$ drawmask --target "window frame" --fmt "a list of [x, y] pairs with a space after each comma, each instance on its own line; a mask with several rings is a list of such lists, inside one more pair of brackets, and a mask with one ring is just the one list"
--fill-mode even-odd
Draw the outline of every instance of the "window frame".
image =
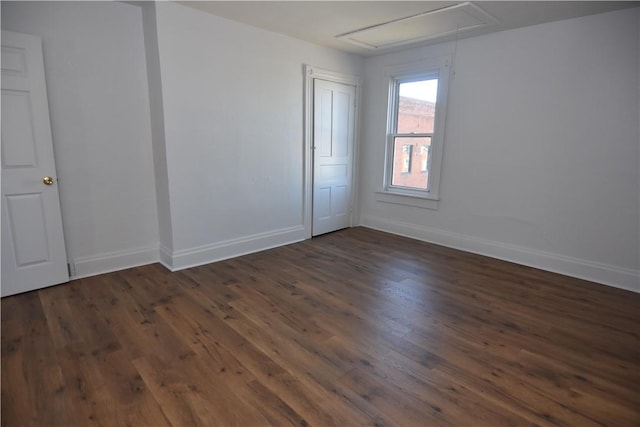
[[[385, 142], [383, 185], [376, 198], [379, 201], [426, 208], [436, 209], [440, 198], [440, 180], [442, 160], [445, 140], [444, 135], [446, 115], [446, 109], [450, 72], [451, 56], [432, 58], [408, 64], [397, 65], [388, 67], [385, 74], [388, 82], [387, 115], [387, 122]], [[438, 84], [433, 133], [397, 134], [397, 127], [399, 96], [399, 84], [408, 82], [433, 79], [438, 78]], [[428, 186], [425, 190], [407, 187], [392, 185], [395, 137], [431, 137], [430, 148], [430, 158], [428, 166]]]

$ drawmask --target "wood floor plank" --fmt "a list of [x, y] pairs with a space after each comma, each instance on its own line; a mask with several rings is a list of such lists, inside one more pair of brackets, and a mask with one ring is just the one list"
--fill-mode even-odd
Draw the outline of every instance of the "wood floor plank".
[[352, 228], [306, 241], [173, 273], [155, 264], [73, 281], [67, 284], [2, 299], [1, 426], [377, 426], [586, 426], [639, 427], [640, 415], [640, 294], [613, 288], [363, 228]]
[[[270, 325], [260, 326], [260, 319], [258, 315], [249, 311], [241, 311], [230, 305], [222, 309], [212, 306], [203, 313], [215, 315], [229, 327], [237, 337], [242, 337], [242, 348], [246, 352], [250, 349], [270, 360], [271, 369], [267, 373], [268, 378], [264, 378], [264, 369], [252, 370], [255, 374], [263, 378], [268, 386], [280, 387], [285, 386], [297, 392], [292, 394], [288, 393], [282, 396], [283, 400], [293, 407], [306, 418], [313, 420], [319, 425], [364, 425], [365, 420], [357, 418], [357, 412], [351, 413], [347, 411], [328, 411], [324, 414], [318, 410], [317, 402], [332, 402], [332, 396], [319, 382], [307, 380], [309, 364], [299, 371], [305, 375], [297, 378], [291, 371], [292, 365], [299, 367], [301, 363], [308, 362], [300, 356], [310, 357], [310, 353], [306, 351], [294, 342], [279, 336], [273, 331]], [[189, 310], [185, 304], [182, 311], [198, 312], [196, 306]], [[332, 404], [341, 407], [342, 403], [336, 399]], [[225, 329], [222, 325], [217, 330]], [[349, 415], [344, 418], [343, 413]]]

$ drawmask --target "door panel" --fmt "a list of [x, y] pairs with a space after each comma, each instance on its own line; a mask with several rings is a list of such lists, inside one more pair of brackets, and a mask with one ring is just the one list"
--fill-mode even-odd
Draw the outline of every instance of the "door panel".
[[34, 167], [36, 164], [35, 151], [35, 140], [33, 130], [33, 120], [31, 114], [31, 106], [28, 92], [17, 91], [13, 91], [2, 89], [2, 154], [4, 168], [19, 167]]
[[349, 167], [345, 164], [339, 164], [337, 165], [321, 165], [319, 168], [319, 178], [326, 181], [329, 180], [335, 180], [346, 179], [349, 174]]
[[316, 205], [317, 209], [315, 210], [315, 214], [318, 220], [322, 221], [330, 218], [331, 214], [331, 187], [319, 187], [315, 195]]
[[351, 226], [351, 199], [355, 109], [355, 86], [314, 79], [314, 136], [313, 211], [313, 236], [337, 230]]
[[334, 101], [333, 106], [334, 110], [333, 117], [333, 134], [332, 143], [333, 155], [338, 158], [349, 156], [350, 146], [352, 139], [351, 128], [353, 124], [351, 121], [351, 111], [354, 106], [354, 99], [355, 91], [354, 94], [334, 91]]
[[332, 210], [336, 216], [345, 216], [349, 215], [349, 195], [348, 186], [344, 185], [340, 186], [334, 186], [332, 194], [333, 208]]
[[45, 262], [48, 262], [50, 259], [46, 237], [46, 221], [44, 215], [44, 206], [42, 194], [24, 194], [20, 195], [6, 195], [8, 222], [14, 247], [16, 264], [18, 268]]
[[[2, 31], [2, 76], [1, 85], [2, 131], [1, 135], [2, 175], [2, 273], [1, 295], [6, 296], [68, 281], [67, 261], [63, 233], [47, 99], [41, 43], [38, 37], [17, 33]], [[52, 177], [49, 185], [44, 184], [43, 177]]]
[[332, 141], [332, 102], [333, 92], [329, 89], [318, 87], [315, 96], [317, 96], [314, 111], [314, 128], [315, 132], [314, 139], [316, 150], [314, 154], [317, 156], [326, 157], [331, 157]]

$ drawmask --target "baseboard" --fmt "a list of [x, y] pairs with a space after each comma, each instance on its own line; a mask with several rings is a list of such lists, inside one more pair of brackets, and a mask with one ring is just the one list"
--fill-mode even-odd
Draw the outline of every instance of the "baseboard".
[[161, 244], [159, 246], [159, 262], [164, 266], [171, 271], [173, 271], [173, 260], [172, 251]]
[[298, 226], [251, 235], [240, 238], [223, 241], [213, 244], [190, 249], [174, 251], [172, 254], [160, 254], [163, 255], [170, 255], [166, 261], [162, 261], [164, 265], [172, 271], [176, 271], [196, 266], [231, 258], [281, 246], [301, 241], [305, 239], [305, 231], [302, 225]]
[[640, 271], [586, 260], [499, 242], [479, 238], [430, 227], [421, 226], [374, 216], [362, 216], [362, 226], [424, 241], [511, 262], [607, 285], [640, 293]]
[[158, 262], [159, 256], [158, 247], [148, 247], [146, 248], [139, 248], [130, 250], [110, 252], [88, 257], [79, 257], [72, 261], [71, 266], [71, 279], [77, 279], [111, 272], [153, 263]]

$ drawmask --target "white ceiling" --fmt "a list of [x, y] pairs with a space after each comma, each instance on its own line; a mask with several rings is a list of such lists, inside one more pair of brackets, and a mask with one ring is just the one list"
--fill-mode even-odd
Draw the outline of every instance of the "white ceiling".
[[[453, 9], [445, 9], [462, 3], [447, 1], [189, 1], [177, 0], [182, 4], [226, 18], [264, 29], [340, 50], [367, 56], [410, 47], [421, 44], [441, 42], [456, 38], [455, 30], [469, 21], [469, 16], [448, 13]], [[639, 1], [475, 1], [464, 10], [480, 8], [486, 18], [482, 24], [470, 29], [458, 31], [458, 38], [469, 37], [509, 29], [638, 6]], [[454, 29], [440, 29], [438, 34], [430, 34], [427, 28], [423, 36], [416, 36], [414, 27], [447, 21]], [[356, 43], [349, 38], [359, 38], [363, 40], [378, 40], [383, 34], [394, 42], [387, 45], [381, 42], [377, 48]], [[367, 28], [397, 20], [402, 21], [372, 29]], [[354, 37], [336, 37], [356, 31]], [[416, 16], [423, 20], [401, 19]], [[402, 35], [408, 31], [413, 26], [412, 35]], [[398, 42], [402, 37], [411, 39]]]

